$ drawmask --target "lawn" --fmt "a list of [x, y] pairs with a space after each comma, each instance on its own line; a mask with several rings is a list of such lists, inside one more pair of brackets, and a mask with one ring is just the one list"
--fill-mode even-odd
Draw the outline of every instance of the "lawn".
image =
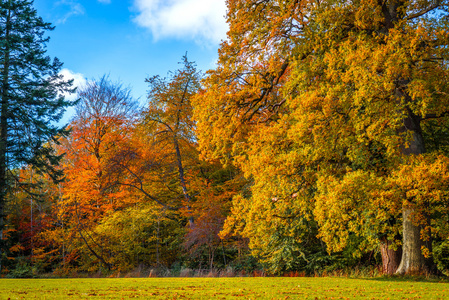
[[61, 279], [0, 279], [0, 299], [145, 299], [449, 299], [449, 282], [442, 282], [418, 281], [398, 279], [356, 279], [333, 277], [314, 278], [294, 277], [267, 278], [263, 277], [237, 278], [153, 278]]

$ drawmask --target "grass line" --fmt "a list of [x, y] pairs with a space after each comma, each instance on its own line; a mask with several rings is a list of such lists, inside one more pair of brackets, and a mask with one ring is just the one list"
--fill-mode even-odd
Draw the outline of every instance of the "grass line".
[[370, 279], [356, 279], [325, 277], [321, 278], [306, 278], [302, 277], [294, 278], [237, 278], [144, 278], [58, 279], [0, 279], [0, 299], [127, 299], [449, 299], [449, 283], [445, 282], [411, 281], [397, 280], [393, 278], [376, 280]]

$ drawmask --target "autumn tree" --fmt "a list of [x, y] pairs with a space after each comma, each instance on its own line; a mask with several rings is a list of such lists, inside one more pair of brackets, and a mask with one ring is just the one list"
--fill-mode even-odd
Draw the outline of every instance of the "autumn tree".
[[[170, 74], [170, 78], [163, 78], [157, 75], [146, 79], [150, 89], [148, 95], [149, 104], [144, 113], [144, 122], [147, 128], [154, 136], [154, 146], [164, 152], [167, 156], [168, 169], [172, 171], [177, 183], [175, 189], [179, 191], [183, 198], [182, 205], [188, 214], [192, 204], [193, 192], [189, 189], [188, 176], [188, 170], [185, 165], [190, 167], [198, 161], [198, 155], [195, 148], [195, 126], [192, 116], [192, 110], [191, 99], [199, 90], [199, 83], [201, 76], [200, 72], [196, 70], [195, 64], [188, 61], [187, 56], [184, 56], [182, 61], [183, 67]], [[193, 224], [193, 217], [188, 221]]]
[[[291, 50], [300, 42], [302, 32], [309, 19], [307, 11], [312, 4], [268, 1], [229, 1], [227, 18], [230, 28], [227, 40], [223, 42], [219, 52], [219, 60], [217, 68], [208, 72], [204, 81], [205, 91], [196, 97], [194, 103], [200, 149], [206, 158], [219, 158], [223, 161], [233, 163], [243, 171], [249, 183], [234, 200], [230, 215], [227, 219], [223, 235], [236, 234], [250, 239], [250, 245], [254, 255], [272, 261], [272, 271], [277, 272], [290, 269], [294, 265], [293, 261], [303, 260], [306, 251], [302, 246], [301, 240], [314, 234], [307, 229], [317, 227], [311, 224], [312, 205], [307, 201], [310, 191], [311, 183], [301, 184], [306, 178], [295, 178], [294, 162], [285, 163], [284, 159], [289, 159], [283, 154], [291, 148], [292, 143], [286, 134], [286, 127], [278, 120], [290, 111], [281, 92], [290, 72], [290, 66], [295, 57]], [[312, 173], [302, 172], [310, 177]], [[276, 245], [270, 249], [270, 245]]]
[[[223, 226], [223, 222], [229, 210], [229, 203], [232, 196], [241, 187], [240, 172], [231, 172], [232, 167], [223, 172], [223, 166], [216, 160], [205, 161], [200, 159], [197, 149], [197, 137], [196, 124], [192, 117], [193, 113], [192, 99], [200, 90], [200, 80], [202, 76], [193, 62], [188, 61], [187, 56], [184, 56], [181, 63], [182, 67], [165, 78], [154, 76], [147, 79], [150, 88], [148, 96], [149, 104], [143, 115], [143, 124], [148, 136], [153, 136], [152, 146], [160, 155], [160, 178], [164, 178], [164, 183], [166, 187], [161, 189], [162, 195], [167, 194], [178, 200], [176, 204], [179, 210], [188, 220], [189, 224], [185, 238], [184, 244], [194, 255], [203, 251], [205, 247], [209, 260], [209, 265], [212, 269], [216, 249], [222, 242], [218, 235]], [[217, 176], [217, 174], [228, 174], [229, 176]]]
[[212, 265], [215, 250], [221, 241], [217, 233], [222, 229], [224, 217], [227, 213], [230, 199], [240, 184], [237, 179], [233, 185], [234, 176], [224, 177], [217, 180], [213, 174], [219, 173], [223, 166], [217, 161], [201, 161], [198, 154], [196, 140], [195, 123], [192, 118], [193, 113], [191, 100], [200, 90], [199, 82], [201, 77], [200, 72], [196, 70], [195, 64], [191, 62], [184, 55], [181, 68], [169, 74], [168, 79], [157, 76], [150, 77], [146, 80], [150, 87], [148, 97], [148, 107], [143, 110], [141, 124], [135, 128], [132, 145], [127, 150], [120, 153], [110, 164], [112, 172], [116, 172], [115, 178], [123, 178], [117, 184], [128, 186], [136, 190], [150, 202], [158, 204], [161, 210], [179, 213], [179, 217], [185, 217], [188, 221], [187, 235], [183, 244], [194, 254], [202, 252], [204, 245], [209, 256], [210, 265]]
[[[403, 247], [401, 265], [389, 268], [397, 273], [436, 272], [431, 257], [431, 235], [447, 236], [435, 224], [445, 211], [444, 189], [445, 183], [422, 181], [423, 188], [434, 191], [424, 196], [406, 183], [412, 176], [396, 177], [403, 168], [418, 173], [437, 165], [445, 166], [445, 160], [431, 153], [430, 140], [423, 128], [435, 121], [446, 122], [448, 94], [447, 73], [447, 46], [448, 40], [447, 15], [448, 3], [444, 1], [359, 1], [355, 2], [335, 1], [228, 1], [229, 34], [220, 51], [219, 66], [208, 74], [204, 82], [206, 92], [197, 97], [194, 104], [201, 148], [204, 154], [231, 160], [255, 181], [250, 193], [235, 199], [235, 212], [227, 224], [252, 239], [254, 250], [269, 247], [268, 238], [280, 232], [276, 225], [285, 220], [285, 225], [318, 222], [320, 237], [325, 241], [330, 252], [346, 247], [350, 236], [361, 236], [364, 240], [360, 247], [372, 249], [384, 242], [393, 253], [400, 243]], [[292, 230], [289, 234], [301, 244], [304, 229], [296, 233]], [[267, 238], [260, 234], [262, 228], [270, 228]]]
[[199, 89], [199, 72], [195, 69], [195, 65], [184, 58], [183, 63], [184, 67], [170, 74], [170, 78], [163, 78], [157, 75], [146, 79], [150, 87], [148, 98], [148, 106], [142, 112], [133, 130], [132, 140], [127, 147], [123, 147], [109, 158], [108, 176], [115, 179], [115, 186], [124, 186], [134, 189], [149, 200], [156, 203], [165, 209], [176, 211], [188, 207], [192, 200], [192, 196], [188, 186], [186, 165], [196, 164], [198, 157], [195, 147], [194, 124], [191, 118], [192, 110], [190, 99]]
[[0, 3], [0, 62], [1, 66], [0, 91], [1, 102], [0, 113], [0, 233], [3, 229], [4, 208], [8, 191], [12, 183], [10, 170], [25, 165], [33, 165], [41, 172], [50, 172], [55, 179], [61, 175], [54, 169], [60, 158], [53, 153], [49, 141], [60, 135], [66, 134], [65, 129], [60, 128], [56, 125], [65, 109], [72, 103], [63, 99], [62, 93], [71, 91], [71, 83], [64, 81], [58, 73], [63, 65], [57, 58], [52, 60], [46, 54], [46, 44], [50, 38], [44, 36], [45, 32], [53, 29], [50, 23], [46, 23], [37, 14], [32, 1], [20, 0], [7, 0]]
[[[295, 126], [299, 140], [313, 142], [315, 149], [310, 152], [326, 162], [328, 170], [342, 179], [361, 169], [377, 177], [384, 176], [389, 179], [393, 171], [426, 154], [422, 124], [431, 118], [444, 118], [447, 99], [447, 83], [442, 80], [447, 72], [445, 45], [448, 37], [444, 13], [434, 14], [448, 6], [444, 3], [415, 2], [409, 3], [393, 1], [376, 5], [376, 13], [372, 14], [366, 2], [349, 6], [342, 3], [338, 5], [324, 4], [317, 14], [317, 21], [322, 17], [321, 29], [314, 32], [314, 42], [310, 44], [320, 48], [323, 54], [296, 62], [289, 91], [292, 106], [298, 114], [306, 117]], [[435, 272], [431, 256], [431, 219], [436, 216], [418, 212], [427, 205], [406, 192], [397, 203], [387, 198], [380, 202], [381, 208], [388, 210], [393, 206], [388, 215], [402, 222], [402, 259], [396, 273]], [[325, 191], [327, 205], [334, 198]], [[351, 168], [343, 171], [338, 165], [345, 165]], [[322, 231], [323, 237], [331, 233]], [[357, 233], [357, 228], [348, 230]], [[324, 28], [338, 28], [333, 31]], [[326, 222], [329, 218], [320, 220]]]
[[[216, 260], [220, 260], [225, 267], [229, 261], [225, 252], [225, 246], [232, 251], [235, 246], [233, 239], [229, 236], [224, 235], [220, 237], [220, 232], [223, 230], [224, 222], [230, 211], [231, 207], [232, 197], [239, 193], [246, 182], [240, 171], [231, 165], [224, 166], [217, 160], [210, 160], [208, 161], [202, 161], [197, 167], [193, 169], [193, 175], [190, 180], [191, 189], [195, 191], [195, 202], [192, 204], [190, 213], [195, 221], [193, 225], [189, 227], [184, 241], [184, 245], [189, 251], [191, 258], [199, 258], [205, 254], [207, 257], [209, 268], [213, 269]], [[200, 266], [203, 262], [199, 261]]]
[[32, 166], [28, 166], [15, 171], [20, 179], [16, 181], [11, 191], [8, 195], [8, 199], [6, 207], [7, 223], [5, 234], [9, 238], [5, 241], [9, 251], [9, 258], [5, 266], [8, 270], [8, 276], [27, 277], [35, 276], [40, 272], [48, 272], [55, 266], [59, 258], [58, 248], [53, 245], [50, 240], [42, 237], [42, 233], [46, 231], [47, 227], [51, 227], [55, 219], [52, 214], [53, 208], [59, 196], [57, 186], [48, 174], [40, 174], [35, 171]]
[[89, 81], [85, 86], [80, 88], [78, 95], [80, 99], [76, 109], [76, 114], [70, 125], [72, 131], [70, 136], [62, 141], [60, 151], [66, 153], [63, 166], [66, 176], [62, 191], [63, 195], [63, 201], [58, 207], [66, 225], [70, 227], [69, 236], [73, 239], [78, 240], [84, 249], [87, 261], [92, 257], [93, 261], [98, 261], [107, 267], [111, 267], [105, 251], [105, 241], [96, 239], [94, 228], [108, 212], [126, 206], [136, 200], [122, 190], [116, 187], [107, 172], [110, 157], [112, 157], [129, 142], [129, 137], [132, 130], [132, 122], [137, 110], [137, 103], [133, 99], [128, 88], [123, 87], [120, 83], [111, 82], [106, 75], [97, 80]]
[[114, 265], [114, 269], [120, 272], [132, 270], [142, 265], [156, 267], [168, 267], [172, 265], [174, 261], [178, 260], [180, 255], [180, 246], [184, 230], [178, 223], [179, 217], [176, 212], [162, 209], [157, 203], [143, 200], [140, 203], [111, 213], [104, 217], [95, 228], [95, 235], [101, 239], [107, 241], [106, 247], [112, 254], [109, 261]]
[[[183, 57], [182, 66], [179, 70], [169, 73], [168, 79], [156, 76], [147, 79], [150, 88], [148, 96], [148, 106], [144, 109], [132, 130], [129, 141], [121, 145], [114, 154], [108, 157], [104, 174], [108, 180], [108, 184], [118, 189], [125, 189], [138, 199], [140, 205], [149, 206], [156, 210], [154, 215], [159, 219], [146, 219], [161, 226], [170, 222], [163, 216], [169, 216], [173, 220], [177, 220], [179, 227], [167, 226], [171, 230], [159, 231], [159, 238], [153, 239], [154, 244], [148, 244], [149, 249], [156, 249], [157, 267], [163, 262], [167, 263], [171, 259], [162, 259], [162, 240], [180, 241], [179, 247], [187, 229], [189, 241], [204, 226], [210, 230], [215, 222], [221, 228], [211, 231], [214, 241], [220, 243], [218, 233], [221, 229], [224, 210], [222, 206], [228, 201], [230, 197], [221, 197], [212, 193], [210, 174], [223, 167], [217, 162], [209, 162], [201, 161], [198, 155], [195, 128], [195, 124], [192, 118], [192, 110], [191, 99], [199, 90], [200, 72], [196, 70], [195, 64]], [[218, 200], [214, 209], [219, 217], [218, 223], [212, 218], [206, 219], [212, 205], [208, 205], [212, 195]], [[104, 220], [99, 228], [105, 228], [106, 223], [110, 226], [116, 226], [111, 222]], [[119, 215], [126, 219], [125, 213], [117, 213], [110, 216], [114, 217]], [[197, 217], [200, 221], [199, 226], [194, 226], [194, 221]], [[171, 253], [165, 247], [165, 254]]]

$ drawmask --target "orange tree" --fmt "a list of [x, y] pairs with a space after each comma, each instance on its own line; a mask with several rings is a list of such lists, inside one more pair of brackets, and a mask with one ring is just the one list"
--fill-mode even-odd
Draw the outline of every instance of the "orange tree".
[[[193, 63], [188, 61], [185, 55], [180, 69], [170, 73], [168, 79], [156, 75], [145, 80], [149, 84], [148, 105], [142, 112], [139, 121], [133, 129], [130, 142], [123, 146], [108, 159], [108, 166], [105, 173], [113, 186], [129, 189], [138, 198], [143, 207], [151, 207], [154, 211], [154, 218], [146, 219], [151, 228], [147, 232], [153, 241], [146, 250], [148, 256], [158, 265], [163, 264], [168, 266], [175, 261], [171, 251], [176, 250], [179, 258], [183, 252], [181, 247], [182, 243], [195, 254], [205, 249], [211, 257], [208, 262], [213, 262], [213, 254], [220, 241], [218, 234], [222, 227], [230, 197], [228, 193], [233, 193], [233, 176], [223, 176], [219, 178], [213, 175], [223, 167], [217, 162], [200, 161], [197, 149], [195, 123], [192, 118], [191, 98], [198, 92], [201, 75]], [[106, 219], [100, 227], [119, 226], [119, 218], [114, 221]], [[174, 226], [171, 220], [177, 220], [178, 227]], [[224, 191], [222, 196], [217, 189]], [[109, 231], [102, 229], [105, 234]]]
[[57, 214], [63, 227], [55, 227], [55, 229], [72, 242], [71, 250], [81, 256], [84, 266], [96, 268], [99, 262], [106, 267], [111, 268], [109, 260], [110, 253], [107, 249], [107, 241], [99, 238], [95, 234], [94, 228], [108, 212], [128, 206], [137, 200], [124, 190], [116, 188], [112, 183], [107, 173], [108, 159], [128, 143], [132, 125], [132, 121], [136, 111], [136, 102], [131, 98], [129, 89], [123, 87], [118, 83], [111, 82], [108, 77], [104, 76], [98, 80], [90, 81], [78, 92], [80, 101], [76, 109], [76, 115], [71, 123], [71, 135], [61, 141], [60, 151], [66, 154], [62, 165], [67, 178], [62, 185], [62, 199], [56, 207]]
[[[194, 124], [192, 117], [192, 112], [191, 99], [199, 89], [199, 81], [201, 77], [200, 73], [196, 69], [194, 63], [188, 61], [187, 56], [183, 56], [183, 68], [171, 74], [171, 78], [168, 80], [159, 76], [154, 76], [145, 80], [150, 88], [148, 96], [149, 102], [148, 108], [144, 114], [144, 122], [149, 130], [153, 132], [154, 136], [154, 146], [159, 148], [167, 154], [168, 162], [174, 172], [178, 192], [184, 199], [180, 202], [188, 214], [193, 200], [192, 190], [190, 191], [189, 184], [187, 180], [189, 169], [186, 169], [186, 165], [190, 168], [197, 163], [197, 153], [195, 147]], [[193, 224], [193, 218], [190, 218], [190, 223]]]
[[193, 199], [193, 191], [191, 191], [189, 179], [192, 168], [199, 163], [198, 156], [195, 147], [194, 124], [191, 118], [192, 110], [190, 99], [198, 90], [200, 75], [193, 64], [184, 57], [184, 67], [171, 74], [171, 78], [163, 78], [159, 76], [154, 76], [146, 80], [150, 85], [148, 107], [143, 110], [132, 134], [132, 141], [118, 151], [109, 159], [107, 172], [114, 185], [127, 187], [134, 190], [149, 201], [153, 202], [165, 210], [189, 212]]
[[[317, 222], [320, 238], [326, 242], [328, 251], [342, 250], [354, 238], [359, 239], [358, 250], [375, 249], [383, 244], [383, 262], [401, 253], [394, 251], [402, 244], [401, 265], [387, 266], [385, 272], [393, 273], [436, 272], [432, 258], [431, 236], [446, 238], [448, 233], [437, 225], [447, 206], [444, 196], [446, 192], [445, 158], [430, 152], [438, 150], [434, 142], [426, 148], [428, 123], [442, 131], [446, 121], [448, 96], [447, 69], [448, 45], [447, 1], [228, 1], [229, 39], [221, 44], [218, 68], [210, 71], [204, 82], [205, 90], [194, 102], [201, 150], [207, 155], [232, 160], [254, 183], [249, 193], [234, 199], [233, 215], [227, 220], [228, 230], [240, 232], [251, 239], [251, 247], [269, 259], [281, 251], [285, 260], [272, 262], [275, 266], [285, 262], [289, 257], [305, 254], [301, 250], [312, 223]], [[410, 183], [412, 176], [401, 170], [433, 175], [418, 188]], [[290, 240], [285, 247], [273, 248], [273, 239], [281, 234]]]

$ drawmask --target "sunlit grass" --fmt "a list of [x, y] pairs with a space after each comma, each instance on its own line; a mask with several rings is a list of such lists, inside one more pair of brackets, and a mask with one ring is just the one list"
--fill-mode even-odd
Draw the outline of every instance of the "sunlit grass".
[[392, 279], [355, 279], [330, 277], [318, 278], [306, 278], [302, 277], [290, 278], [283, 277], [279, 278], [165, 278], [79, 279], [0, 279], [0, 299], [162, 299], [317, 299], [449, 299], [449, 282], [416, 281], [391, 278]]

